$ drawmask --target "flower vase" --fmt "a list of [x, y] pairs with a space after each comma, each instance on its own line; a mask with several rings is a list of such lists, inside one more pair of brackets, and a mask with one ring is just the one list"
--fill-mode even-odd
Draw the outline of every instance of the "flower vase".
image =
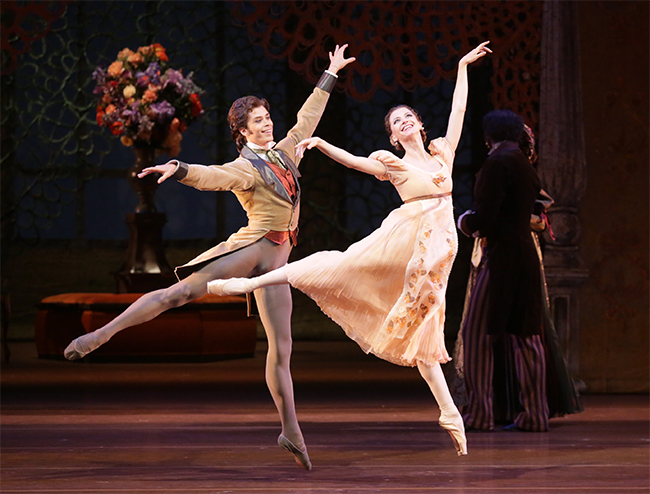
[[128, 176], [128, 181], [136, 193], [139, 201], [135, 208], [135, 213], [148, 212], [156, 212], [154, 197], [158, 186], [157, 177], [154, 173], [143, 178], [138, 178], [138, 174], [144, 169], [155, 165], [155, 148], [150, 146], [134, 146], [133, 149], [136, 159], [134, 165], [129, 169]]
[[140, 180], [137, 175], [145, 168], [155, 165], [155, 147], [133, 147], [136, 158], [134, 166], [128, 170], [128, 180], [136, 193], [138, 200], [134, 213], [127, 213], [125, 221], [129, 228], [129, 238], [126, 259], [119, 271], [115, 274], [117, 285], [117, 293], [142, 293], [170, 286], [177, 280], [165, 256], [162, 235], [162, 229], [167, 220], [165, 213], [157, 213], [154, 200], [155, 192], [158, 186], [156, 174], [149, 175]]

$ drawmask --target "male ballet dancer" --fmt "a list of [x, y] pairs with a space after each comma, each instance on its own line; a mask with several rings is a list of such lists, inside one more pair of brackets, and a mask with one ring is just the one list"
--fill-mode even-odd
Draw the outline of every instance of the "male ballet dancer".
[[[221, 191], [228, 190], [234, 193], [247, 213], [248, 224], [224, 241], [175, 270], [179, 281], [170, 287], [145, 294], [107, 325], [74, 340], [65, 350], [65, 357], [72, 360], [81, 358], [103, 344], [119, 331], [150, 320], [166, 310], [183, 305], [206, 294], [208, 281], [221, 278], [248, 277], [262, 274], [284, 265], [296, 241], [300, 207], [299, 160], [294, 148], [300, 141], [311, 136], [319, 122], [337, 78], [337, 72], [356, 58], [344, 58], [346, 44], [329, 53], [330, 65], [298, 113], [296, 125], [276, 144], [273, 140], [273, 126], [268, 101], [252, 96], [241, 97], [231, 105], [228, 117], [232, 137], [241, 155], [229, 164], [208, 166], [184, 163], [178, 160], [145, 169], [139, 175], [140, 179], [152, 173], [160, 173], [159, 184], [171, 177], [200, 190]], [[264, 287], [254, 292], [260, 316], [268, 338], [268, 350], [266, 366], [266, 381], [280, 416], [282, 428], [277, 444], [293, 454], [301, 467], [310, 470], [311, 464], [296, 415], [290, 370], [292, 301], [289, 285]]]

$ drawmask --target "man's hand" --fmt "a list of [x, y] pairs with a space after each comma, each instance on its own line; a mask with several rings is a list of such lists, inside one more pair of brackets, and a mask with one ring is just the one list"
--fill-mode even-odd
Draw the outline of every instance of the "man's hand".
[[330, 65], [327, 70], [335, 74], [341, 69], [350, 63], [356, 60], [356, 57], [345, 58], [344, 54], [345, 50], [348, 46], [348, 43], [341, 46], [337, 45], [333, 53], [331, 51], [329, 54], [330, 61]]
[[161, 177], [156, 181], [160, 184], [162, 183], [174, 174], [178, 166], [178, 160], [172, 160], [168, 162], [168, 163], [151, 167], [145, 168], [138, 174], [138, 178], [143, 178], [148, 175], [154, 173], [160, 173]]

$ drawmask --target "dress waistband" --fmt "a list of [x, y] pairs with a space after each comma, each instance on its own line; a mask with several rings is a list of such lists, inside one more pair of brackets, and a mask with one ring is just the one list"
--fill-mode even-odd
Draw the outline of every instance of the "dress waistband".
[[435, 194], [423, 196], [420, 196], [408, 199], [404, 201], [405, 204], [417, 201], [432, 199], [446, 197], [453, 195], [451, 191], [439, 194]]

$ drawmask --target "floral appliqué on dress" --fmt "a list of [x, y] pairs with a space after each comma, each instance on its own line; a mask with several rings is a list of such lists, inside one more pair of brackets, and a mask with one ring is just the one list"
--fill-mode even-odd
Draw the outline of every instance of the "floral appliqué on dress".
[[[428, 293], [424, 301], [420, 303], [422, 292], [416, 292], [419, 278], [427, 275], [433, 285], [434, 290], [439, 291], [444, 289], [455, 254], [454, 241], [450, 238], [446, 238], [449, 248], [447, 256], [431, 271], [422, 270], [424, 259], [420, 258], [415, 265], [415, 269], [410, 273], [408, 284], [409, 289], [401, 302], [397, 315], [389, 321], [385, 331], [390, 334], [397, 330], [403, 330], [423, 321], [429, 311], [430, 307], [436, 304], [437, 300], [436, 294]], [[426, 240], [430, 237], [432, 230], [429, 225], [425, 224], [423, 236]], [[419, 252], [424, 255], [427, 249], [423, 241], [418, 241]], [[451, 233], [448, 229], [447, 233]]]
[[440, 173], [433, 177], [432, 178], [432, 182], [438, 187], [440, 187], [442, 183], [448, 178], [441, 173]]

